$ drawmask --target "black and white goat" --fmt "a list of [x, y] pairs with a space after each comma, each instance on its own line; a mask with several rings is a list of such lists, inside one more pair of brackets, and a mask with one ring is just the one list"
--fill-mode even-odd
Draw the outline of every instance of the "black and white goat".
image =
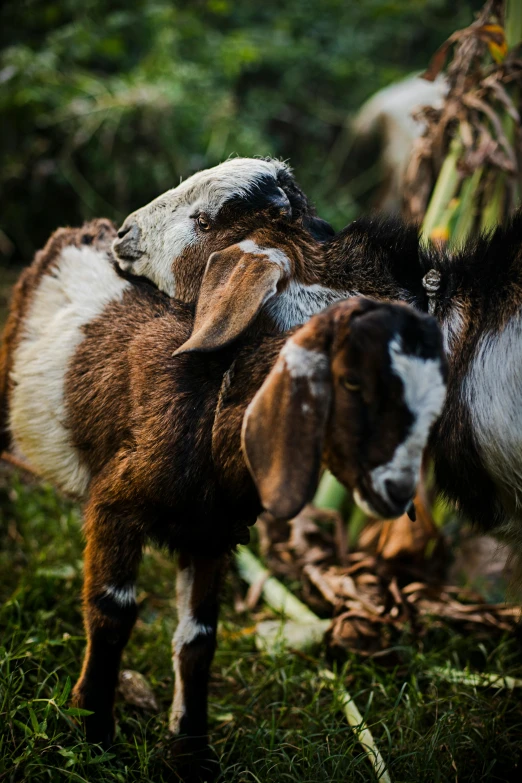
[[[86, 533], [84, 607], [88, 647], [75, 695], [76, 704], [94, 713], [85, 719], [89, 739], [110, 745], [114, 731], [112, 708], [120, 658], [136, 618], [135, 582], [144, 544], [150, 540], [179, 553], [177, 584], [178, 626], [173, 640], [175, 689], [170, 731], [187, 736], [173, 744], [173, 753], [205, 755], [207, 728], [207, 680], [216, 642], [219, 584], [228, 551], [245, 539], [263, 505], [277, 517], [292, 517], [313, 495], [322, 461], [356, 494], [359, 503], [384, 516], [401, 514], [412, 499], [429, 430], [443, 405], [445, 366], [440, 335], [435, 321], [403, 305], [380, 304], [359, 298], [336, 304], [288, 335], [247, 331], [250, 323], [287, 270], [280, 256], [234, 249], [212, 255], [206, 275], [212, 283], [194, 315], [192, 306], [172, 300], [146, 283], [124, 281], [107, 259], [112, 227], [102, 220], [79, 230], [62, 230], [39, 255], [17, 285], [7, 326], [0, 375], [9, 425], [5, 435], [43, 476], [84, 499]], [[247, 319], [228, 319], [227, 301], [241, 297]], [[189, 757], [183, 780], [210, 777], [205, 763], [199, 773]]]
[[439, 489], [471, 520], [511, 545], [516, 556], [522, 554], [522, 512], [520, 501], [522, 485], [522, 359], [519, 348], [522, 335], [522, 214], [519, 210], [508, 225], [469, 243], [454, 254], [421, 246], [416, 228], [392, 221], [365, 219], [354, 222], [325, 246], [328, 264], [339, 269], [343, 286], [373, 296], [405, 300], [420, 310], [433, 312], [440, 325], [449, 362], [448, 392], [443, 412], [430, 440]]

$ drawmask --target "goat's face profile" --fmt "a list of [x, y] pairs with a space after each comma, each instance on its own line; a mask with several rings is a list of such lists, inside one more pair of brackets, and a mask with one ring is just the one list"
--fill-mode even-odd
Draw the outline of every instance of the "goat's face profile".
[[324, 239], [334, 231], [327, 224], [314, 216], [305, 196], [295, 182], [289, 169], [284, 163], [274, 160], [236, 158], [195, 174], [177, 187], [168, 191], [126, 218], [118, 233], [113, 248], [117, 263], [123, 271], [148, 278], [162, 291], [183, 301], [195, 301], [207, 261], [211, 253], [222, 250], [241, 241], [255, 229], [275, 221], [286, 223], [297, 222], [318, 239]]
[[380, 304], [369, 299], [354, 298], [334, 305], [312, 319], [288, 340], [271, 372], [246, 412], [243, 429], [243, 450], [264, 507], [277, 518], [291, 518], [313, 497], [323, 459], [342, 483], [353, 491], [354, 499], [363, 510], [374, 517], [389, 517], [401, 515], [412, 501], [418, 481], [422, 456], [432, 424], [441, 412], [445, 396], [446, 367], [440, 332], [434, 319], [417, 313], [407, 306], [395, 304]]
[[[362, 310], [348, 322], [344, 313], [340, 315], [341, 324], [335, 332], [332, 348], [333, 403], [326, 444], [329, 466], [343, 483], [353, 488], [354, 498], [361, 508], [373, 517], [393, 517], [404, 513], [414, 496], [419, 478], [422, 456], [432, 425], [441, 413], [445, 397], [446, 367], [440, 332], [434, 319], [418, 314], [407, 306], [378, 304], [365, 299]], [[351, 426], [343, 426], [342, 422], [351, 422]]]

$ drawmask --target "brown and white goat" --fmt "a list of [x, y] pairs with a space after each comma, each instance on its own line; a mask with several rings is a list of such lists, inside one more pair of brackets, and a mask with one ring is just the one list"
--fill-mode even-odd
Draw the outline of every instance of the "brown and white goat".
[[327, 304], [351, 295], [361, 294], [379, 299], [403, 300], [427, 313], [429, 300], [422, 278], [433, 268], [440, 276], [439, 288], [432, 299], [450, 361], [448, 393], [443, 413], [431, 439], [438, 487], [468, 518], [512, 545], [522, 558], [522, 513], [519, 506], [522, 489], [522, 427], [519, 414], [522, 402], [518, 347], [522, 307], [522, 212], [518, 212], [508, 225], [452, 254], [420, 245], [418, 229], [398, 220], [375, 217], [359, 219], [326, 241], [318, 242], [297, 223], [285, 227], [283, 245], [269, 227], [266, 242], [273, 254], [280, 245], [287, 257], [297, 259], [264, 308], [278, 329], [289, 328], [304, 321]]
[[[118, 276], [107, 258], [108, 226], [102, 222], [78, 231], [62, 231], [22, 276], [14, 297], [3, 352], [9, 439], [41, 474], [84, 499], [86, 545], [84, 607], [88, 645], [80, 679], [74, 690], [76, 704], [94, 713], [85, 720], [89, 739], [110, 745], [114, 729], [112, 709], [121, 654], [136, 619], [135, 583], [144, 545], [149, 540], [179, 553], [177, 584], [178, 626], [173, 640], [175, 684], [170, 730], [187, 738], [174, 744], [174, 752], [205, 753], [207, 738], [207, 680], [216, 642], [219, 585], [228, 551], [244, 540], [263, 505], [277, 517], [292, 517], [312, 496], [323, 460], [343, 483], [357, 491], [358, 500], [385, 517], [402, 513], [414, 494], [423, 449], [431, 426], [443, 405], [445, 368], [439, 332], [434, 320], [402, 305], [380, 304], [360, 298], [338, 303], [287, 335], [257, 333], [229, 345], [230, 331], [211, 328], [213, 323], [225, 323], [223, 307], [233, 294], [245, 298], [245, 310], [263, 307], [268, 278], [269, 291], [281, 270], [280, 261], [229, 251], [213, 255], [207, 274], [224, 270], [194, 317], [192, 306], [170, 299], [144, 282], [132, 284]], [[250, 269], [249, 286], [235, 287], [234, 270], [243, 277], [245, 264]]]
[[212, 253], [244, 240], [256, 227], [277, 225], [283, 230], [295, 226], [320, 242], [333, 234], [333, 230], [326, 222], [319, 219], [295, 180], [287, 164], [274, 159], [232, 158], [213, 168], [201, 171], [128, 216], [119, 231], [114, 243], [114, 252], [122, 271], [147, 278], [161, 290], [181, 301], [195, 302], [208, 259]]

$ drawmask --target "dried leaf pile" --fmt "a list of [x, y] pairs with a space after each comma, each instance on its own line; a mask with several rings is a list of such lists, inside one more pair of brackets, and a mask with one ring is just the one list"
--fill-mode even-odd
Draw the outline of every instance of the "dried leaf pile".
[[[325, 636], [331, 651], [349, 650], [364, 655], [384, 655], [405, 629], [420, 636], [436, 624], [452, 624], [465, 633], [473, 633], [476, 637], [513, 630], [519, 618], [519, 608], [503, 603], [491, 604], [475, 591], [444, 583], [442, 565], [447, 559], [443, 540], [427, 550], [425, 544], [434, 531], [427, 530], [420, 514], [415, 524], [405, 517], [394, 523], [373, 523], [380, 526], [381, 535], [363, 533], [361, 537], [371, 551], [340, 551], [339, 529], [343, 524], [339, 514], [307, 506], [299, 516], [287, 523], [277, 523], [265, 517], [262, 521], [264, 558], [273, 573], [300, 581], [303, 599], [319, 616], [332, 618]], [[409, 528], [405, 546], [400, 546], [400, 532]], [[379, 552], [377, 546], [386, 527], [389, 531]], [[397, 526], [392, 536], [388, 535], [391, 525]]]

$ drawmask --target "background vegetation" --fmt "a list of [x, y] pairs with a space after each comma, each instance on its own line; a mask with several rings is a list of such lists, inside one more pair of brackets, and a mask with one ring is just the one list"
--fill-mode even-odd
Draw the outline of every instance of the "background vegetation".
[[351, 161], [347, 127], [350, 117], [373, 92], [415, 70], [424, 70], [432, 53], [452, 31], [469, 23], [480, 3], [476, 0], [297, 0], [252, 2], [245, 0], [136, 0], [132, 4], [118, 0], [7, 0], [0, 12], [0, 254], [27, 261], [57, 225], [77, 224], [86, 218], [101, 214], [120, 222], [124, 216], [198, 169], [218, 163], [231, 154], [289, 157], [305, 190], [315, 199], [322, 215], [340, 227], [357, 215], [379, 178], [375, 167], [361, 175], [361, 160]]
[[[440, 0], [301, 0], [251, 2], [247, 0], [138, 0], [132, 4], [102, 0], [22, 0], [4, 4], [0, 13], [0, 273], [0, 298], [5, 295], [20, 261], [27, 262], [55, 227], [101, 214], [119, 221], [129, 212], [200, 168], [217, 163], [231, 154], [289, 157], [301, 182], [324, 216], [340, 227], [367, 207], [380, 177], [373, 160], [352, 160], [348, 122], [363, 101], [379, 88], [426, 66], [431, 54], [455, 29], [467, 25], [481, 2]], [[123, 665], [146, 674], [161, 705], [157, 715], [118, 702], [118, 725], [115, 752], [98, 756], [84, 742], [68, 704], [70, 687], [78, 675], [84, 644], [79, 595], [83, 576], [80, 510], [46, 486], [24, 483], [9, 472], [0, 472], [0, 782], [35, 781], [172, 781], [161, 757], [172, 685], [170, 640], [175, 624], [173, 563], [158, 551], [147, 552], [139, 582], [140, 617]], [[519, 779], [522, 705], [515, 692], [440, 682], [427, 672], [435, 665], [522, 676], [518, 645], [515, 639], [463, 637], [436, 623], [421, 641], [406, 630], [387, 660], [349, 655], [339, 665], [346, 683], [373, 732], [395, 783], [446, 781], [507, 781]], [[373, 772], [331, 694], [319, 678], [325, 654], [266, 657], [254, 650], [253, 625], [266, 611], [241, 613], [233, 609], [242, 586], [233, 574], [228, 584], [211, 689], [210, 719], [213, 743], [222, 763], [222, 783], [318, 783], [374, 780]]]
[[[0, 782], [63, 783], [171, 783], [176, 780], [162, 761], [162, 747], [172, 690], [170, 640], [175, 627], [174, 568], [172, 561], [156, 549], [147, 552], [141, 569], [138, 596], [140, 616], [124, 658], [124, 667], [139, 670], [149, 679], [160, 704], [160, 713], [147, 713], [118, 700], [116, 744], [110, 753], [98, 755], [86, 744], [69, 708], [68, 693], [78, 674], [85, 642], [81, 622], [79, 593], [82, 579], [82, 547], [79, 510], [48, 487], [23, 483], [10, 475], [0, 474]], [[368, 659], [351, 653], [337, 664], [345, 682], [374, 735], [394, 783], [503, 783], [520, 781], [522, 706], [519, 691], [448, 683], [429, 672], [436, 665], [522, 677], [522, 664], [516, 639], [457, 635], [435, 620], [427, 636], [420, 639], [406, 630], [385, 658]], [[232, 573], [228, 580], [210, 691], [210, 731], [223, 770], [218, 783], [375, 783], [375, 775], [340, 708], [319, 676], [320, 670], [333, 665], [323, 652], [316, 655], [287, 653], [272, 657], [260, 654], [254, 647], [254, 623], [271, 615], [262, 610], [241, 613], [234, 609], [235, 598], [246, 590]]]

